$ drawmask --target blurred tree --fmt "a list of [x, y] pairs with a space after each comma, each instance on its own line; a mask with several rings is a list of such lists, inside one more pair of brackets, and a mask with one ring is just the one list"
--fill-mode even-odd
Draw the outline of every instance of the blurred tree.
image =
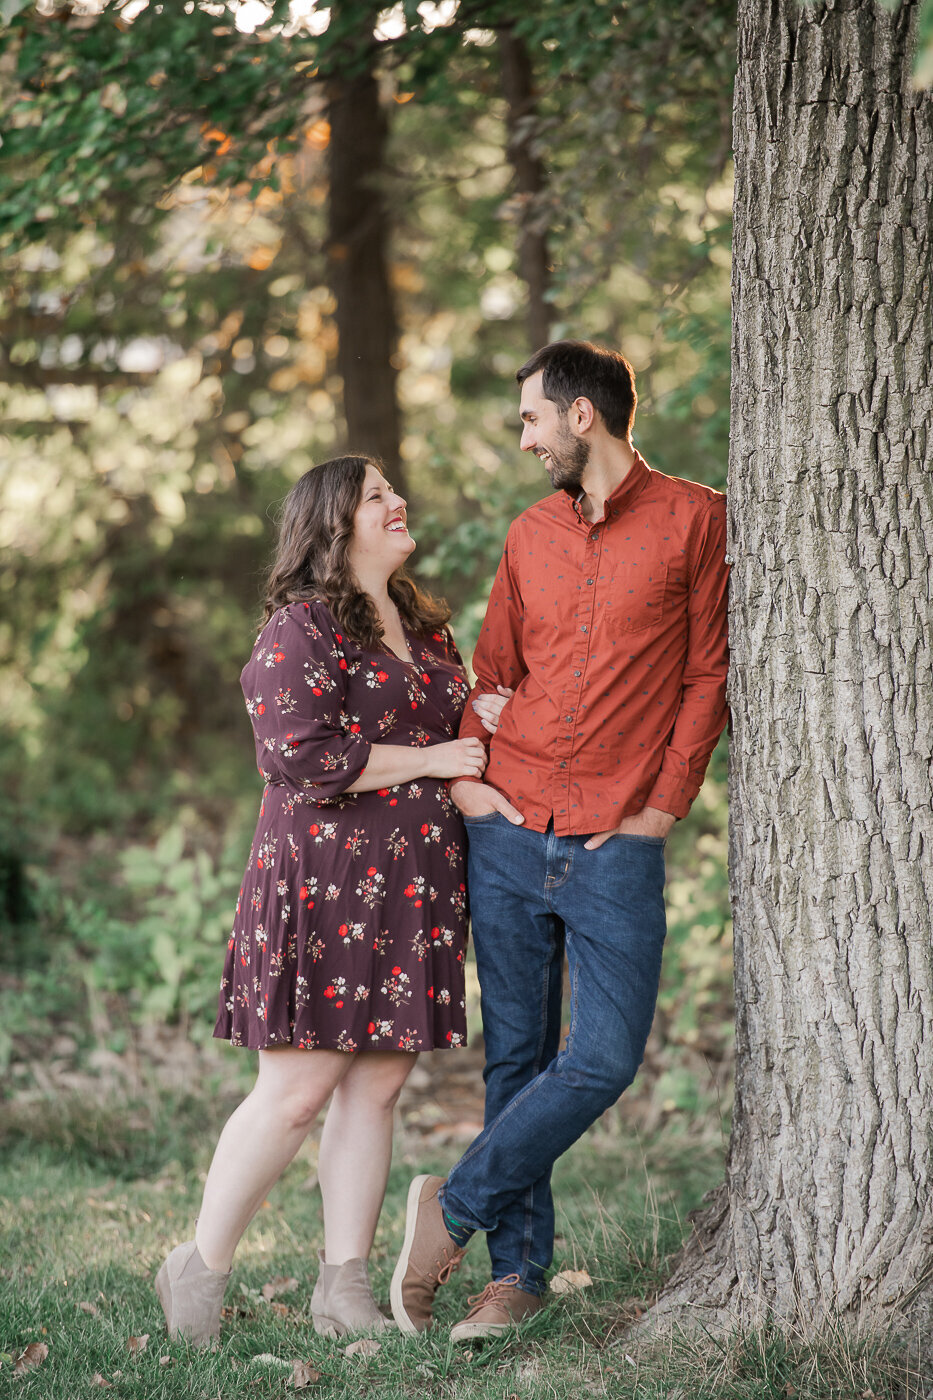
[[[370, 41], [361, 62], [358, 57], [359, 31], [342, 73], [333, 60], [327, 86], [329, 127], [328, 265], [338, 332], [337, 365], [342, 378], [349, 450], [372, 453], [382, 460], [397, 492], [409, 494], [400, 454], [400, 416], [396, 389], [397, 377], [398, 327], [389, 274], [389, 235], [385, 164], [388, 127], [375, 68], [375, 45]], [[378, 19], [379, 4], [362, 5], [340, 0], [331, 7], [338, 22], [352, 10], [364, 36], [372, 35]]]
[[526, 43], [514, 32], [514, 26], [508, 24], [499, 32], [499, 46], [503, 89], [506, 100], [507, 153], [514, 172], [514, 189], [518, 210], [518, 268], [527, 289], [527, 318], [529, 349], [534, 350], [548, 342], [551, 314], [548, 298], [550, 268], [546, 231], [547, 212], [542, 209], [542, 195], [545, 189], [545, 173], [536, 143], [537, 127], [534, 79], [530, 55]]
[[734, 429], [730, 469], [732, 576], [732, 879], [734, 894], [737, 1022], [736, 1103], [726, 1180], [704, 1212], [657, 1312], [756, 1325], [771, 1316], [797, 1331], [840, 1316], [929, 1344], [933, 1319], [933, 834], [930, 807], [933, 500], [929, 448], [933, 426], [933, 309], [928, 294], [933, 268], [933, 96], [912, 86], [911, 67], [919, 5], [909, 0], [888, 11], [874, 0], [798, 5], [792, 0], [741, 0], [736, 118]]

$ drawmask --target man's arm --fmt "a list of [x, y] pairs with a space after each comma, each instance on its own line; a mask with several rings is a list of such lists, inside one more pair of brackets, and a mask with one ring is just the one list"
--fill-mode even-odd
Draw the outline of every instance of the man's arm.
[[614, 831], [599, 834], [586, 843], [586, 849], [595, 849], [615, 833], [666, 836], [676, 819], [685, 816], [700, 789], [709, 761], [728, 716], [725, 696], [728, 667], [727, 614], [728, 602], [728, 566], [726, 562], [726, 498], [715, 498], [699, 527], [692, 551], [688, 600], [688, 637], [680, 704], [659, 773], [642, 810], [623, 819]]
[[[508, 536], [492, 587], [484, 620], [473, 658], [473, 666], [477, 679], [466, 706], [459, 730], [459, 738], [479, 738], [488, 747], [492, 737], [474, 710], [472, 701], [482, 694], [496, 692], [498, 686], [516, 690], [526, 672], [521, 650], [523, 606], [519, 589], [512, 575], [509, 558], [509, 540]], [[451, 783], [449, 791], [454, 802], [465, 816], [476, 816], [498, 810], [516, 825], [524, 820], [522, 814], [500, 793], [490, 785], [476, 779], [463, 777]]]

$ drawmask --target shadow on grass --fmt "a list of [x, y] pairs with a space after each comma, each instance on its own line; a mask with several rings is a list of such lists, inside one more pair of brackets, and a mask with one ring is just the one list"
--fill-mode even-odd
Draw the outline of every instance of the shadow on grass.
[[225, 1121], [242, 1096], [225, 1089], [212, 1093], [203, 1085], [198, 1092], [168, 1093], [159, 1087], [143, 1096], [117, 1097], [102, 1103], [84, 1096], [23, 1099], [0, 1103], [0, 1162], [14, 1162], [25, 1159], [84, 1166], [126, 1180], [157, 1174], [170, 1163], [178, 1163], [184, 1171], [191, 1171], [214, 1143]]

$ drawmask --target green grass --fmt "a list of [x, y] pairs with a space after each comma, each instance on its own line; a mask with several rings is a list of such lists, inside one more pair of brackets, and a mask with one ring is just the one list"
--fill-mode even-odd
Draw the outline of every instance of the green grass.
[[[110, 1382], [110, 1394], [132, 1400], [210, 1400], [291, 1395], [292, 1361], [309, 1362], [322, 1378], [304, 1393], [332, 1400], [460, 1400], [577, 1400], [588, 1395], [656, 1400], [894, 1400], [901, 1394], [902, 1368], [895, 1353], [877, 1343], [835, 1339], [822, 1348], [766, 1331], [715, 1343], [711, 1339], [632, 1345], [625, 1328], [663, 1277], [664, 1258], [681, 1240], [685, 1215], [722, 1173], [722, 1142], [705, 1126], [680, 1124], [643, 1145], [618, 1121], [596, 1128], [559, 1163], [554, 1176], [559, 1208], [556, 1266], [587, 1270], [593, 1285], [568, 1297], [553, 1297], [519, 1337], [464, 1349], [448, 1344], [445, 1329], [461, 1315], [465, 1295], [482, 1289], [488, 1265], [482, 1240], [473, 1242], [461, 1273], [439, 1295], [437, 1332], [421, 1339], [389, 1334], [371, 1358], [346, 1358], [339, 1343], [317, 1338], [311, 1325], [309, 1303], [321, 1223], [312, 1141], [291, 1167], [241, 1244], [226, 1300], [236, 1315], [224, 1323], [221, 1347], [215, 1353], [195, 1352], [166, 1340], [151, 1278], [169, 1247], [189, 1235], [217, 1125], [228, 1107], [221, 1099], [184, 1097], [92, 1110], [82, 1124], [79, 1106], [30, 1104], [31, 1126], [18, 1108], [18, 1143], [8, 1122], [0, 1141], [0, 1353], [0, 1393], [38, 1400], [80, 1400], [105, 1394], [94, 1374]], [[377, 1297], [386, 1301], [411, 1170], [445, 1170], [451, 1158], [424, 1158], [421, 1137], [402, 1131], [372, 1263]], [[34, 1340], [49, 1345], [47, 1360], [15, 1380], [10, 1359]], [[298, 1288], [269, 1304], [259, 1290], [276, 1275], [297, 1278]], [[145, 1350], [131, 1352], [128, 1339], [149, 1334]]]

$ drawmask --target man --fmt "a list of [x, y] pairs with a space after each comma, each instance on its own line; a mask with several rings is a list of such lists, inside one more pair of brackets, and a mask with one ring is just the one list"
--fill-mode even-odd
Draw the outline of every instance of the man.
[[[641, 1060], [654, 1013], [664, 935], [664, 840], [676, 820], [687, 815], [725, 721], [727, 565], [725, 555], [725, 497], [712, 489], [650, 470], [630, 441], [636, 397], [632, 368], [621, 355], [578, 340], [544, 346], [520, 369], [522, 449], [537, 453], [556, 492], [522, 514], [510, 527], [474, 659], [476, 691], [514, 691], [493, 734], [483, 780], [457, 779], [450, 790], [467, 823], [472, 920], [486, 1043], [484, 1130], [444, 1180], [421, 1176], [410, 1187], [404, 1245], [392, 1282], [392, 1310], [403, 1332], [430, 1326], [435, 1289], [454, 1271], [473, 1232], [486, 1232], [493, 1278], [470, 1313], [451, 1330], [456, 1341], [497, 1334], [538, 1311], [553, 1247], [552, 1164], [631, 1084]], [[571, 985], [571, 1026], [560, 1054], [562, 967], [566, 949]], [[468, 707], [460, 735], [486, 737], [483, 724]]]

